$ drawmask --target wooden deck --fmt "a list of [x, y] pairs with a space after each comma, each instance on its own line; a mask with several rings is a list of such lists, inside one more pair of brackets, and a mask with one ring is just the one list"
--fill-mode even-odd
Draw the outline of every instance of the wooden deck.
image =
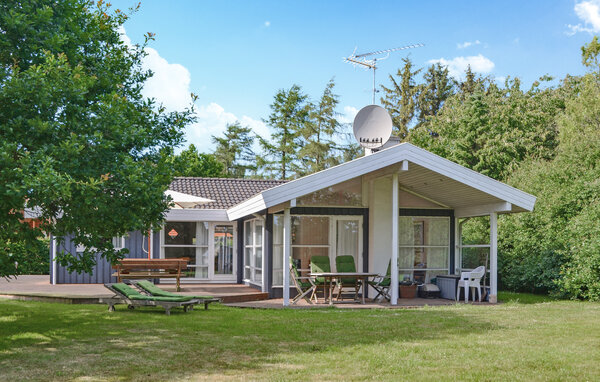
[[[113, 296], [102, 284], [64, 284], [50, 285], [48, 275], [24, 275], [10, 280], [0, 279], [0, 297], [16, 299], [79, 304], [98, 303], [100, 298], [105, 298]], [[207, 295], [220, 298], [226, 303], [235, 303], [264, 300], [268, 298], [268, 294], [247, 286], [236, 284], [192, 284], [182, 283], [182, 289], [179, 293], [183, 295]], [[175, 284], [160, 284], [161, 288], [168, 291], [175, 292], [176, 288]]]

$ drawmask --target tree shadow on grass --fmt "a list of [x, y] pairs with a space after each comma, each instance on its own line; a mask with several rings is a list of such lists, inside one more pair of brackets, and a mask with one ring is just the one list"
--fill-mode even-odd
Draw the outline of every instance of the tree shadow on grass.
[[[335, 309], [313, 310], [266, 310], [240, 309], [214, 305], [208, 310], [198, 309], [187, 313], [175, 308], [168, 317], [161, 308], [146, 308], [131, 310], [119, 305], [116, 312], [108, 313], [105, 306], [85, 305], [69, 305], [11, 301], [0, 303], [0, 321], [5, 319], [6, 325], [0, 325], [0, 367], [10, 372], [14, 380], [22, 379], [24, 371], [30, 378], [51, 379], [60, 376], [70, 378], [82, 377], [158, 380], [188, 377], [234, 375], [261, 372], [268, 368], [296, 367], [303, 369], [311, 365], [302, 363], [304, 359], [339, 359], [340, 354], [364, 352], [368, 358], [371, 351], [375, 357], [392, 347], [435, 346], [435, 342], [502, 329], [485, 318], [486, 307], [454, 307], [401, 310], [357, 310]], [[17, 369], [6, 367], [16, 362], [20, 365]], [[282, 364], [295, 359], [299, 364]], [[351, 366], [352, 359], [346, 359]]]

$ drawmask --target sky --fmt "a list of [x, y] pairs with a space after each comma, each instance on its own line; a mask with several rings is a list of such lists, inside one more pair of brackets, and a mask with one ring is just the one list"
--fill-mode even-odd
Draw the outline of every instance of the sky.
[[[227, 123], [240, 122], [262, 136], [269, 136], [269, 130], [263, 121], [270, 113], [270, 106], [277, 91], [298, 84], [311, 99], [317, 101], [329, 80], [335, 78], [342, 122], [351, 123], [357, 111], [372, 103], [372, 71], [354, 67], [343, 60], [351, 55], [422, 43], [424, 47], [394, 52], [379, 62], [376, 74], [377, 85], [389, 85], [388, 74], [394, 74], [403, 65], [402, 58], [409, 56], [416, 67], [426, 67], [437, 61], [448, 66], [451, 75], [459, 80], [468, 64], [477, 73], [493, 76], [502, 83], [507, 76], [519, 77], [527, 88], [540, 76], [548, 74], [560, 80], [567, 74], [578, 75], [586, 72], [581, 63], [581, 47], [600, 33], [600, 0], [488, 1], [424, 1], [420, 2], [380, 1], [252, 1], [146, 0], [122, 27], [123, 40], [141, 44], [145, 32], [155, 33], [155, 41], [150, 43], [144, 65], [156, 74], [145, 84], [144, 95], [154, 98], [169, 110], [180, 110], [191, 104], [190, 92], [199, 97], [195, 104], [198, 121], [187, 128], [185, 147], [192, 142], [202, 153], [214, 151], [211, 135], [221, 135]], [[140, 2], [129, 0], [112, 0], [113, 7], [125, 10]]]

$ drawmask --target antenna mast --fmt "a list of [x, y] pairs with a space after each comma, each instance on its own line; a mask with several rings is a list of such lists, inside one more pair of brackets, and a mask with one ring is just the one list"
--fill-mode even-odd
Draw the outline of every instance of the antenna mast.
[[[376, 77], [377, 61], [383, 60], [388, 58], [390, 53], [396, 51], [422, 47], [426, 45], [420, 43], [418, 44], [408, 45], [406, 46], [394, 48], [371, 52], [360, 54], [355, 54], [356, 50], [349, 57], [345, 57], [344, 60], [354, 65], [354, 66], [359, 65], [367, 69], [373, 69], [373, 104], [375, 104], [376, 90]], [[377, 57], [370, 59], [365, 58], [371, 56], [381, 55], [386, 53], [386, 57]]]

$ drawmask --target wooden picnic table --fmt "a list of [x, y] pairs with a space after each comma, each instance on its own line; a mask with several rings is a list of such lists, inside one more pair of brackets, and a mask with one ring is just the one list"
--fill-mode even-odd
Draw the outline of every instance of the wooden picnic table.
[[369, 277], [374, 277], [381, 276], [377, 273], [367, 272], [324, 272], [322, 273], [310, 273], [310, 277], [319, 277], [324, 278], [326, 283], [329, 279], [329, 305], [332, 306], [333, 304], [332, 292], [333, 290], [333, 281], [340, 278], [357, 278], [362, 284], [363, 289], [362, 292], [362, 298], [361, 303], [365, 305], [365, 289], [367, 284], [366, 282]]

